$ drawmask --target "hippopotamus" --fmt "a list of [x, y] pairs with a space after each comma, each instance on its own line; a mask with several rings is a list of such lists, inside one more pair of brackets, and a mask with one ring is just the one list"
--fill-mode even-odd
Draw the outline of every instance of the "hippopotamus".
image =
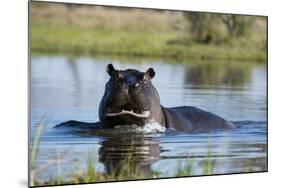
[[54, 127], [68, 127], [91, 130], [100, 129], [108, 129], [116, 127], [114, 126], [131, 125], [143, 126], [151, 122], [155, 122], [168, 129], [172, 129], [178, 131], [190, 132], [197, 131], [202, 131], [216, 129], [228, 129], [237, 128], [234, 124], [226, 120], [219, 116], [192, 106], [183, 106], [167, 108], [161, 105], [159, 95], [155, 87], [153, 86], [152, 81], [156, 74], [153, 68], [149, 68], [145, 73], [135, 69], [119, 70], [115, 69], [112, 64], [107, 64], [107, 72], [110, 78], [109, 79], [105, 86], [105, 90], [99, 106], [99, 122], [93, 123], [81, 122], [72, 120], [60, 124]]

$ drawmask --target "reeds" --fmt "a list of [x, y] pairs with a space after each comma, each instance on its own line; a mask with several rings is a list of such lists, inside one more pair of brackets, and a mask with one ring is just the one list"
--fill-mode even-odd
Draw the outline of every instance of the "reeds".
[[[80, 171], [79, 168], [77, 170], [66, 173], [62, 173], [61, 162], [61, 158], [58, 153], [55, 162], [49, 162], [56, 165], [56, 172], [54, 172], [55, 175], [51, 177], [47, 180], [42, 180], [40, 177], [36, 176], [36, 173], [47, 168], [40, 166], [36, 166], [36, 162], [38, 154], [40, 147], [40, 142], [41, 136], [45, 127], [43, 123], [40, 123], [37, 128], [35, 134], [32, 144], [31, 149], [31, 162], [30, 160], [31, 167], [30, 171], [31, 175], [31, 179], [30, 180], [31, 186], [54, 185], [70, 184], [87, 183], [99, 182], [114, 181], [127, 180], [146, 179], [150, 179], [162, 177], [167, 177], [158, 171], [154, 171], [147, 173], [141, 169], [141, 167], [133, 160], [133, 156], [128, 155], [125, 158], [118, 162], [118, 169], [113, 166], [109, 168], [112, 169], [110, 173], [96, 171], [96, 165], [90, 154], [88, 153], [86, 169]], [[179, 166], [175, 173], [172, 177], [189, 176], [193, 176], [198, 169], [195, 170], [194, 161], [187, 156], [187, 162], [184, 166]], [[213, 160], [211, 160], [211, 153], [209, 149], [206, 158], [201, 165], [202, 175], [209, 175], [213, 173], [216, 162]]]

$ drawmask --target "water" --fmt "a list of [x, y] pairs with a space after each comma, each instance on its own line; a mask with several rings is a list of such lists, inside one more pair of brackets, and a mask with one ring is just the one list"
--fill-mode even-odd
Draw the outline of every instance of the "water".
[[[185, 169], [192, 165], [191, 175], [204, 175], [204, 163], [208, 160], [213, 162], [212, 174], [267, 171], [266, 161], [267, 139], [267, 126], [266, 67], [261, 64], [242, 62], [217, 62], [213, 61], [180, 63], [171, 62], [171, 60], [107, 58], [51, 56], [38, 55], [31, 57], [31, 137], [34, 138], [37, 126], [41, 121], [45, 126], [44, 131], [41, 137], [39, 153], [36, 162], [36, 176], [41, 179], [46, 180], [57, 175], [58, 165], [66, 179], [70, 173], [74, 171], [86, 169], [89, 158], [93, 161], [97, 172], [111, 173], [120, 170], [122, 162], [130, 157], [130, 162], [137, 167], [135, 169], [151, 177], [157, 172], [159, 177], [170, 177], [175, 176], [179, 169]], [[116, 68], [120, 69], [133, 68], [144, 71], [151, 67], [155, 68], [156, 74], [152, 81], [159, 93], [162, 105], [166, 107], [185, 106], [195, 106], [219, 115], [238, 124], [240, 128], [230, 131], [216, 131], [192, 134], [169, 132], [164, 133], [142, 134], [129, 133], [125, 134], [115, 131], [92, 134], [54, 129], [53, 126], [68, 120], [77, 120], [89, 122], [98, 122], [98, 106], [104, 91], [105, 83], [108, 79], [106, 68], [107, 63], [113, 63]]]

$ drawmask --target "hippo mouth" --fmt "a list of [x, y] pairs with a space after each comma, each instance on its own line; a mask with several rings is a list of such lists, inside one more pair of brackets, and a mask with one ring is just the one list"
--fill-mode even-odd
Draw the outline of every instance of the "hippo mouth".
[[141, 118], [148, 118], [150, 114], [150, 111], [144, 111], [141, 113], [135, 113], [132, 109], [131, 111], [123, 110], [121, 112], [111, 113], [107, 113], [106, 116], [108, 117], [112, 117], [124, 115], [130, 115]]

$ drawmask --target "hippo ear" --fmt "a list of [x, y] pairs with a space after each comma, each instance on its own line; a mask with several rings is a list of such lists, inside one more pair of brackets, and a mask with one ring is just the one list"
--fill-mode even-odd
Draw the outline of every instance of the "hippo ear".
[[151, 80], [155, 75], [155, 72], [153, 68], [150, 68], [145, 72], [144, 76], [143, 80], [144, 78], [144, 82], [145, 81]]
[[111, 76], [113, 76], [116, 70], [115, 69], [113, 65], [112, 64], [108, 64], [107, 67], [107, 73]]

